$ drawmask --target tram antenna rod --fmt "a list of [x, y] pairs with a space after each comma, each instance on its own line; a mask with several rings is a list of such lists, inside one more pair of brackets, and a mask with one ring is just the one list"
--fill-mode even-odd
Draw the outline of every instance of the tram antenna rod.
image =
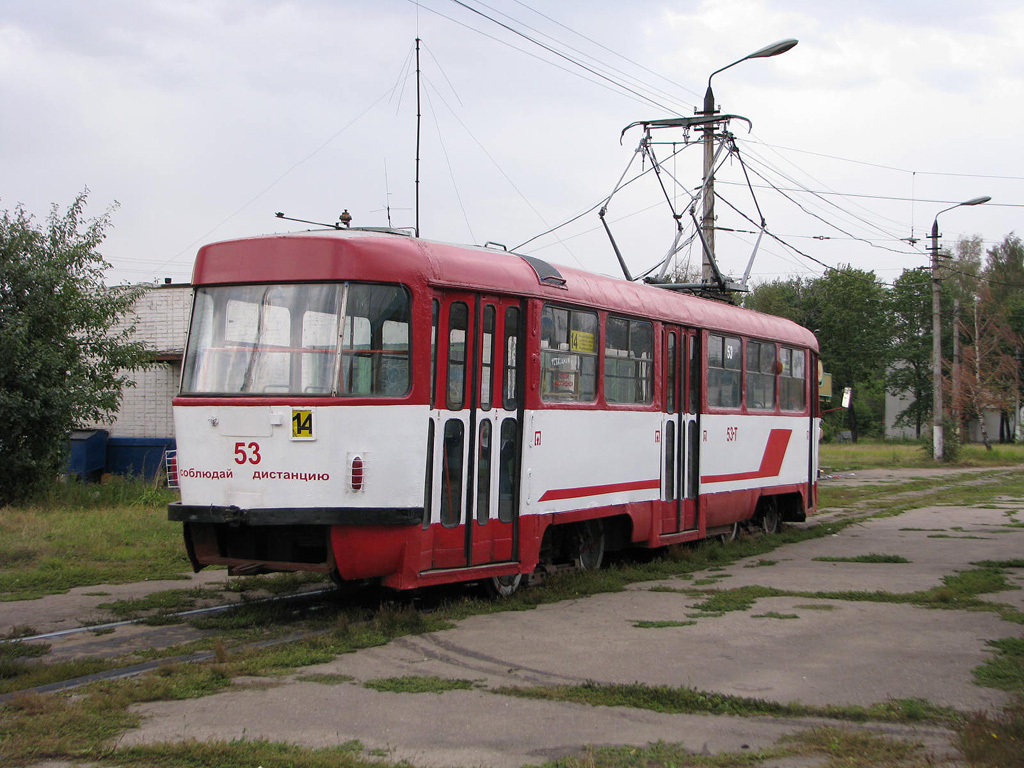
[[421, 126], [421, 81], [420, 58], [420, 40], [418, 36], [415, 40], [416, 72], [416, 146], [415, 169], [415, 237], [420, 237], [420, 148]]

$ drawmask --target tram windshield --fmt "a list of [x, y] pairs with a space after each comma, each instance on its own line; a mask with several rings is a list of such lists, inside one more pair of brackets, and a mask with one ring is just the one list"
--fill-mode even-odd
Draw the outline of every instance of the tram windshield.
[[189, 340], [184, 363], [182, 394], [201, 394], [401, 397], [410, 389], [410, 297], [401, 286], [352, 283], [214, 286], [196, 288]]

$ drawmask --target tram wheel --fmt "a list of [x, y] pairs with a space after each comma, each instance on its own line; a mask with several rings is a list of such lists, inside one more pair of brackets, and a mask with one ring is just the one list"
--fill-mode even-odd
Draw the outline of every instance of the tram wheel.
[[575, 545], [573, 557], [573, 564], [577, 570], [585, 571], [599, 569], [602, 563], [605, 549], [605, 539], [603, 522], [599, 520], [591, 520], [578, 525], [575, 535]]
[[493, 577], [485, 580], [484, 584], [487, 591], [492, 597], [501, 598], [505, 598], [511, 596], [519, 589], [523, 578], [522, 574], [512, 574], [510, 575]]
[[762, 531], [766, 534], [771, 534], [778, 533], [781, 529], [781, 513], [778, 505], [774, 499], [765, 499], [760, 517], [760, 524]]

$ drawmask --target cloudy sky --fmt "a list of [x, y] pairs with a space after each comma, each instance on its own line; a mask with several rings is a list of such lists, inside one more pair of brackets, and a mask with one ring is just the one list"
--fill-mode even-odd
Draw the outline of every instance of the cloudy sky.
[[[711, 72], [781, 38], [798, 38], [799, 45], [777, 58], [745, 61], [714, 78], [717, 105], [754, 123], [730, 123], [754, 191], [734, 156], [718, 171], [719, 227], [717, 252], [724, 272], [742, 275], [756, 239], [757, 204], [776, 239], [764, 238], [753, 265], [752, 281], [822, 273], [824, 264], [872, 269], [885, 282], [928, 262], [924, 241], [936, 212], [960, 201], [990, 194], [990, 204], [946, 212], [940, 218], [944, 245], [974, 233], [991, 245], [1024, 224], [1024, 155], [1018, 142], [1024, 115], [1024, 5], [1010, 1], [849, 0], [560, 0], [0, 0], [0, 209], [20, 204], [42, 219], [53, 202], [64, 207], [86, 186], [94, 216], [118, 202], [105, 250], [111, 281], [188, 280], [196, 249], [205, 242], [305, 227], [276, 219], [273, 213], [330, 223], [346, 208], [361, 226], [401, 225], [414, 224], [415, 122], [414, 39], [422, 38], [421, 232], [431, 240], [518, 245], [586, 211], [608, 196], [633, 159], [640, 131], [620, 132], [633, 121], [694, 114]], [[647, 173], [610, 200], [607, 218], [633, 273], [659, 262], [673, 240], [673, 219], [655, 178]], [[551, 261], [618, 275], [616, 260], [595, 211], [521, 248]], [[700, 150], [677, 131], [658, 134], [681, 151], [663, 167], [682, 184], [669, 193], [687, 223], [686, 189], [700, 184]], [[699, 262], [699, 245], [682, 250], [678, 263]], [[625, 179], [644, 169], [635, 160]]]

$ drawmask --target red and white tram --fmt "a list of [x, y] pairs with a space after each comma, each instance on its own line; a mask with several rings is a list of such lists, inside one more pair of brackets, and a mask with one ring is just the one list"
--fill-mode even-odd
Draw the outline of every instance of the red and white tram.
[[599, 565], [605, 551], [631, 546], [653, 548], [730, 532], [743, 522], [774, 531], [782, 520], [802, 520], [816, 509], [818, 343], [811, 332], [791, 322], [722, 303], [560, 267], [514, 253], [430, 242], [395, 233], [330, 230], [215, 243], [200, 249], [194, 271], [194, 305], [180, 393], [174, 401], [181, 503], [170, 505], [169, 519], [182, 522], [192, 567], [226, 564], [234, 573], [316, 570], [343, 580], [375, 579], [396, 590], [457, 581], [485, 581], [501, 592], [513, 591], [522, 575], [551, 564]]

